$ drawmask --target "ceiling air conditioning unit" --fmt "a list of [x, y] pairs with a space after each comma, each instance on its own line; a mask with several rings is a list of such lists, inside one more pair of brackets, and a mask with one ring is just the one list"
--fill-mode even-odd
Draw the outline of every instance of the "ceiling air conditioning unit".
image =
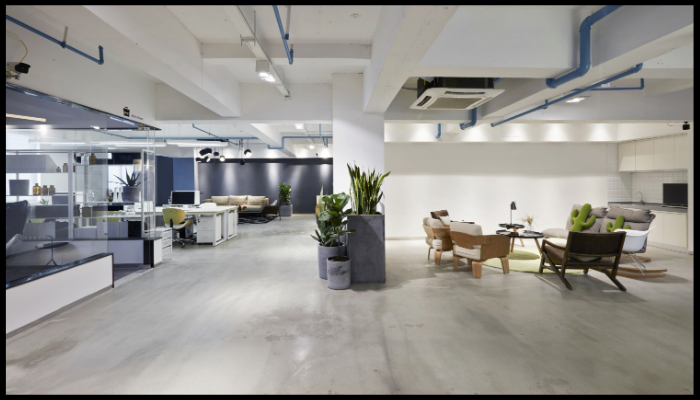
[[411, 109], [426, 110], [469, 110], [477, 107], [492, 99], [503, 92], [503, 89], [494, 89], [493, 78], [445, 78], [437, 77], [429, 81], [422, 78], [418, 78], [417, 94], [418, 94], [417, 100], [410, 106]]

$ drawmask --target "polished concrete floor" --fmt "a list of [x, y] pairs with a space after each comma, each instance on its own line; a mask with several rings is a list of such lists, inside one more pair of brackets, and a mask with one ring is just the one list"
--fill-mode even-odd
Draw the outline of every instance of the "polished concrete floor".
[[427, 247], [421, 240], [387, 241], [387, 284], [354, 285], [350, 290], [332, 291], [318, 278], [315, 243], [309, 236], [316, 224], [311, 216], [297, 216], [263, 225], [240, 226], [240, 236], [217, 247], [195, 246], [174, 250], [174, 260], [6, 341], [6, 393], [561, 393], [693, 393], [693, 256], [651, 248], [646, 254], [654, 259], [647, 267], [662, 266], [670, 270], [665, 278], [645, 280], [619, 278], [629, 291], [621, 293], [601, 272], [569, 277], [575, 290], [569, 292], [555, 276], [512, 272], [504, 276], [501, 270], [485, 267], [481, 279], [475, 279], [465, 265], [453, 273], [451, 254], [444, 255], [440, 267], [426, 259]]

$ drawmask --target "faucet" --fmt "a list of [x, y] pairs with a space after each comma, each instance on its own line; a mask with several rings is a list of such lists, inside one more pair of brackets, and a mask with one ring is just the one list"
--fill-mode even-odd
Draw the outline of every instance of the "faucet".
[[639, 190], [636, 194], [635, 192], [635, 195], [638, 193], [640, 194], [640, 202], [643, 206], [644, 205], [643, 196], [642, 192], [640, 191]]

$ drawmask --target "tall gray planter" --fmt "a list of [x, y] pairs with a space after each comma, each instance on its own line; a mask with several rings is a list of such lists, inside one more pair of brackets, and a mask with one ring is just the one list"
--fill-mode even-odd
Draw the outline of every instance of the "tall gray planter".
[[[319, 278], [326, 280], [327, 278], [327, 259], [338, 255], [338, 247], [324, 247], [318, 244], [318, 260]], [[347, 256], [347, 249], [344, 245], [340, 247], [340, 256]]]
[[279, 212], [281, 217], [291, 217], [293, 213], [292, 204], [286, 205], [284, 205], [284, 204], [280, 206]]
[[351, 261], [348, 257], [341, 261], [334, 261], [328, 258], [327, 262], [328, 288], [336, 290], [348, 289], [351, 285]]
[[351, 215], [347, 217], [348, 223], [347, 228], [356, 232], [347, 235], [347, 241], [348, 255], [352, 260], [353, 267], [352, 276], [352, 283], [385, 283], [386, 279], [385, 236], [385, 215]]
[[129, 203], [133, 202], [134, 203], [139, 202], [139, 200], [140, 186], [123, 186], [123, 202]]

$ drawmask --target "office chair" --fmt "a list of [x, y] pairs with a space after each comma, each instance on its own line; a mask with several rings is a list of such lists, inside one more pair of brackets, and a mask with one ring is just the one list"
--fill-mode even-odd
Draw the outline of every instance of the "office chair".
[[18, 235], [18, 239], [21, 239], [27, 219], [27, 215], [29, 210], [28, 201], [24, 200], [19, 202], [11, 203], [6, 203], [6, 244]]
[[185, 246], [185, 239], [179, 236], [181, 232], [183, 237], [185, 233], [185, 229], [193, 224], [193, 221], [191, 219], [187, 219], [184, 211], [179, 209], [171, 208], [165, 208], [162, 212], [165, 223], [166, 221], [166, 226], [169, 226], [172, 230], [174, 236], [177, 230], [178, 235], [177, 238], [173, 237], [173, 243], [179, 243], [183, 249]]

